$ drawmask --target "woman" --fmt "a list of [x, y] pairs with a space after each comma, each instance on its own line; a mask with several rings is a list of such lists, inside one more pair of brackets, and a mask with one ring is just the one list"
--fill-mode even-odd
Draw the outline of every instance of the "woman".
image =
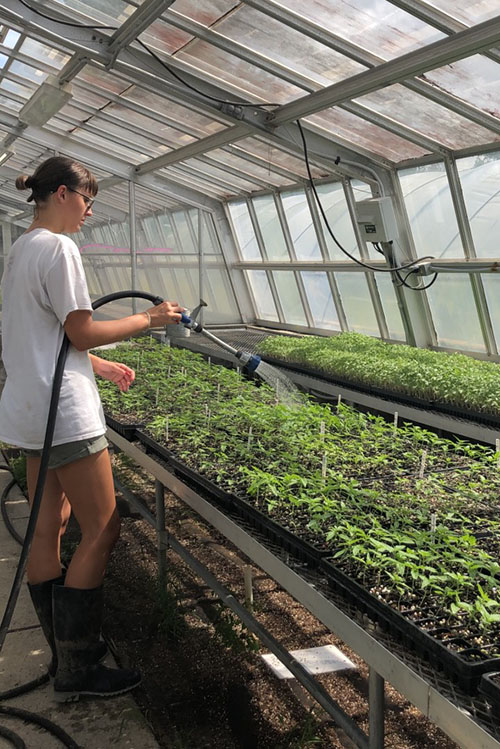
[[[64, 157], [53, 157], [42, 163], [31, 177], [18, 177], [15, 187], [33, 191], [27, 201], [35, 200], [35, 217], [29, 229], [12, 245], [3, 279], [2, 352], [7, 378], [0, 402], [0, 440], [26, 449], [29, 498], [32, 502], [38, 475], [56, 359], [65, 333], [71, 342], [63, 378], [47, 478], [27, 567], [29, 591], [53, 656], [48, 672], [54, 677], [54, 694], [57, 701], [77, 700], [80, 694], [108, 696], [130, 690], [141, 681], [138, 671], [107, 668], [98, 662], [106, 650], [100, 636], [102, 609], [102, 583], [109, 555], [119, 535], [119, 519], [116, 509], [110, 458], [105, 437], [106, 427], [93, 372], [116, 382], [122, 390], [127, 390], [135, 374], [123, 364], [112, 364], [87, 353], [90, 348], [119, 341], [157, 326], [178, 322], [183, 308], [167, 301], [149, 310], [114, 321], [94, 321], [80, 253], [73, 241], [64, 234], [78, 231], [91, 212], [98, 185], [92, 174], [79, 163]], [[61, 573], [59, 543], [72, 509], [83, 535], [64, 578]]]

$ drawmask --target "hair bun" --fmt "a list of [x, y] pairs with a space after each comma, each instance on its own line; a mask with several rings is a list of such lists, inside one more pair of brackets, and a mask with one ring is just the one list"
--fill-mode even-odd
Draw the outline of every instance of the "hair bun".
[[22, 175], [17, 177], [15, 183], [16, 188], [19, 190], [31, 189], [34, 185], [35, 179], [31, 176], [26, 175]]

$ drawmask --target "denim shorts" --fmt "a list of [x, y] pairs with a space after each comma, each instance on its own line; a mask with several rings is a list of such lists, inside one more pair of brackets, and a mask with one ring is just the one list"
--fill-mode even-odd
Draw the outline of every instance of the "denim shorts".
[[[57, 469], [69, 463], [99, 452], [107, 448], [109, 443], [104, 435], [95, 437], [66, 443], [51, 447], [48, 469]], [[42, 449], [23, 449], [23, 453], [28, 457], [41, 457], [42, 453]]]

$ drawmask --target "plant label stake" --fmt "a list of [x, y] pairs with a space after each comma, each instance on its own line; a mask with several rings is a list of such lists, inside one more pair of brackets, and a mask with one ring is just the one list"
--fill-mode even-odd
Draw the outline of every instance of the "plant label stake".
[[398, 416], [399, 416], [397, 411], [395, 411], [394, 416], [394, 431], [395, 435], [397, 433], [398, 425]]
[[245, 604], [250, 611], [254, 610], [253, 609], [253, 588], [252, 569], [250, 565], [245, 565], [243, 569], [245, 592]]
[[165, 427], [165, 434], [166, 442], [168, 442], [169, 438], [169, 417], [167, 414], [166, 418]]
[[237, 375], [240, 376], [241, 372], [241, 368], [238, 366], [236, 367]]
[[436, 512], [432, 512], [431, 515], [431, 534], [434, 535], [436, 530], [437, 518], [437, 516]]
[[496, 453], [498, 454], [497, 461], [497, 468], [500, 468], [500, 440], [498, 437], [496, 440]]
[[338, 395], [337, 408], [339, 408], [341, 404], [341, 400], [342, 398], [340, 392]]
[[320, 435], [322, 439], [324, 439], [325, 433], [325, 423], [326, 422], [322, 421], [320, 423]]
[[421, 461], [419, 472], [419, 478], [422, 479], [424, 478], [424, 474], [426, 463], [427, 454], [427, 450], [425, 448], [422, 452]]
[[250, 425], [248, 432], [247, 448], [250, 449], [251, 444], [252, 440], [252, 426]]
[[212, 357], [208, 356], [207, 361], [209, 366], [211, 366], [211, 358]]
[[167, 378], [169, 378], [171, 374], [171, 367], [169, 364], [167, 372]]
[[324, 481], [326, 479], [327, 467], [327, 454], [325, 453], [323, 454], [322, 463], [322, 477]]
[[217, 386], [217, 401], [221, 400], [220, 399], [220, 383], [218, 383]]

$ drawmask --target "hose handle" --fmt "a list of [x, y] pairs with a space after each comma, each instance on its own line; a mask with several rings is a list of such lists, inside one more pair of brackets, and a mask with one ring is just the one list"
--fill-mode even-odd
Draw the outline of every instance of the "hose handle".
[[191, 319], [185, 312], [181, 313], [181, 317], [180, 322], [185, 325], [187, 325], [191, 324], [192, 320]]

